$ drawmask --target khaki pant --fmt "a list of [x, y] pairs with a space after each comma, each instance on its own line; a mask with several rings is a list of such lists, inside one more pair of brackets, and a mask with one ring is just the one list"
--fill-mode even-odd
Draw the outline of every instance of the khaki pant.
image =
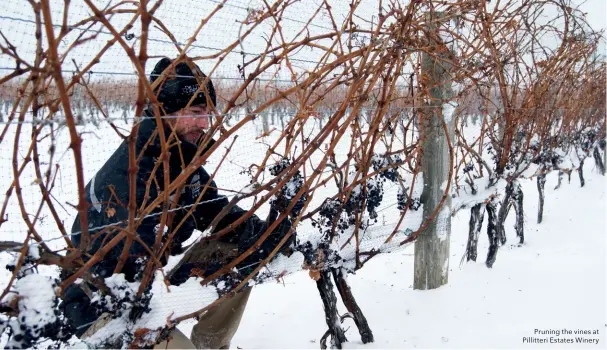
[[250, 287], [244, 289], [233, 297], [225, 300], [219, 304], [211, 308], [201, 316], [198, 322], [193, 328], [189, 339], [180, 331], [176, 328], [172, 333], [169, 340], [156, 345], [153, 349], [228, 349], [232, 338], [236, 332], [240, 323], [245, 307], [251, 291]]
[[[232, 339], [238, 328], [251, 292], [252, 287], [246, 287], [231, 297], [210, 308], [198, 318], [198, 322], [193, 328], [189, 339], [178, 329], [173, 330], [168, 340], [155, 345], [152, 349], [228, 349]], [[234, 244], [212, 241], [193, 248], [193, 254], [189, 254], [188, 261], [219, 261], [225, 263], [236, 257], [237, 253]], [[93, 334], [111, 319], [102, 315], [99, 320], [88, 329], [82, 337], [84, 339]], [[197, 297], [193, 294], [192, 298]]]

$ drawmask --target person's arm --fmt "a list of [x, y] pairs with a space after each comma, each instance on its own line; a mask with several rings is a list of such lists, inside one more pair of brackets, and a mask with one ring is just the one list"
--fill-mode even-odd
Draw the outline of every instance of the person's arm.
[[[267, 222], [259, 218], [257, 215], [253, 214], [241, 224], [232, 228], [232, 232], [227, 233], [221, 240], [238, 244], [238, 252], [242, 253], [249, 249], [259, 238], [266, 230], [272, 222]], [[229, 199], [219, 194], [215, 182], [211, 181], [203, 199], [196, 209], [196, 218], [200, 227], [206, 228], [215, 218], [229, 203]], [[264, 241], [258, 251], [246, 259], [258, 261], [266, 257], [279, 243], [288, 232], [291, 226], [290, 220], [286, 217]], [[235, 222], [247, 213], [247, 211], [236, 205], [218, 222], [212, 233], [217, 233]], [[208, 181], [209, 177], [205, 170], [201, 168], [200, 173], [201, 183], [204, 185]], [[285, 247], [289, 245], [285, 243]]]

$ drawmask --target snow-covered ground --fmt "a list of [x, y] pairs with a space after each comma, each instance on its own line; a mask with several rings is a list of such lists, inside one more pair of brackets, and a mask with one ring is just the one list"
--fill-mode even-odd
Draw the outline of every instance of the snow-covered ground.
[[[573, 339], [573, 347], [598, 346], [574, 342], [577, 336], [589, 341], [600, 338], [598, 347], [605, 348], [606, 317], [605, 214], [605, 178], [594, 171], [593, 161], [589, 158], [585, 163], [586, 186], [581, 188], [576, 174], [558, 190], [553, 190], [557, 180], [556, 172], [547, 177], [544, 222], [536, 225], [537, 193], [535, 181], [521, 180], [525, 197], [525, 245], [514, 247], [513, 212], [507, 221], [508, 244], [500, 248], [494, 268], [488, 270], [483, 263], [487, 250], [486, 226], [479, 241], [479, 262], [459, 264], [465, 250], [468, 228], [469, 210], [459, 211], [452, 224], [449, 284], [434, 291], [413, 291], [413, 246], [391, 253], [377, 256], [355, 275], [348, 278], [352, 289], [374, 332], [376, 343], [363, 345], [352, 321], [346, 320], [348, 348], [435, 348], [477, 348], [555, 347], [561, 344], [526, 344], [523, 337]], [[232, 343], [232, 348], [318, 348], [320, 338], [326, 329], [322, 304], [314, 282], [305, 271], [286, 276], [280, 283], [266, 283], [255, 287], [239, 331]], [[239, 191], [248, 184], [249, 177], [241, 171], [264, 155], [276, 134], [260, 139], [261, 128], [251, 122], [240, 134], [232, 152], [216, 178], [223, 190]], [[55, 162], [60, 163], [54, 194], [60, 216], [69, 231], [76, 211], [69, 204], [76, 200], [74, 160], [64, 128], [57, 136]], [[89, 180], [120, 143], [120, 139], [104, 123], [98, 128], [89, 124], [78, 128], [84, 134], [83, 155], [85, 180]], [[205, 30], [215, 27], [214, 35], [204, 35], [204, 46], [224, 47], [239, 35], [232, 21], [250, 10], [256, 2], [236, 1], [214, 17]], [[26, 26], [33, 13], [23, 10], [20, 1], [6, 1], [8, 16], [2, 19], [5, 25], [18, 27], [7, 38], [20, 46], [21, 56], [34, 54], [33, 22]], [[365, 249], [381, 243], [391, 231], [398, 213], [395, 205], [397, 188], [388, 184], [385, 189], [384, 201], [378, 209], [381, 224], [371, 227]], [[10, 127], [5, 141], [0, 146], [0, 197], [4, 203], [6, 191], [12, 182], [14, 127]], [[8, 203], [7, 220], [0, 231], [1, 240], [23, 241], [26, 230], [14, 194]], [[182, 21], [180, 12], [173, 6], [163, 6], [157, 15], [165, 18], [179, 40], [187, 39], [197, 25], [197, 21]], [[23, 203], [29, 213], [35, 212], [41, 198], [31, 163], [22, 174]], [[133, 68], [119, 47], [109, 50], [94, 70], [128, 74]], [[63, 247], [60, 234], [47, 209], [43, 208], [36, 228], [53, 249]], [[316, 8], [306, 1], [290, 8], [296, 13], [286, 15], [298, 18], [283, 29], [285, 34], [299, 31], [298, 21]], [[81, 62], [87, 62], [98, 48], [99, 42], [90, 41], [70, 52]], [[192, 13], [204, 13], [215, 6], [215, 1], [193, 1], [185, 6], [182, 0], [174, 3]], [[214, 73], [230, 78], [243, 56], [236, 54], [228, 58]], [[155, 55], [175, 55], [172, 42], [159, 43], [157, 33], [151, 31]], [[255, 32], [242, 44], [247, 51], [255, 52], [265, 44]], [[31, 125], [25, 125], [17, 160], [22, 161], [31, 140], [28, 136]], [[402, 228], [416, 229], [419, 224], [420, 212], [409, 212]], [[336, 190], [329, 187], [312, 198], [312, 208]], [[374, 0], [362, 1], [361, 13], [372, 14], [377, 5]], [[213, 170], [224, 151], [224, 146], [209, 159], [208, 169]], [[39, 142], [42, 160], [47, 161], [50, 139]], [[298, 227], [300, 236], [316, 233], [308, 221]], [[73, 19], [87, 15], [85, 6], [77, 6], [69, 14]], [[348, 10], [348, 2], [334, 1], [334, 14]], [[311, 53], [304, 50], [293, 56], [317, 64]], [[187, 299], [203, 302], [200, 294], [193, 293], [184, 299], [190, 308], [197, 304]], [[12, 273], [0, 268], [0, 284], [3, 289]], [[195, 45], [188, 52], [192, 55], [207, 55], [208, 49]], [[0, 267], [12, 261], [14, 257], [4, 251], [0, 256]], [[193, 324], [191, 320], [178, 327], [188, 335]], [[56, 275], [54, 268], [41, 268], [43, 275]], [[204, 71], [208, 71], [215, 60], [201, 62]], [[337, 158], [347, 153], [348, 147], [338, 147]], [[313, 36], [322, 26], [315, 25], [306, 33]], [[260, 217], [266, 217], [268, 205], [257, 212]], [[241, 202], [244, 208], [250, 206], [254, 199], [250, 198]], [[312, 159], [317, 164], [325, 144]], [[308, 126], [310, 135], [318, 130], [316, 125]], [[573, 334], [579, 330], [589, 330], [590, 335]], [[0, 348], [7, 342], [5, 334], [0, 339]], [[401, 235], [394, 238], [393, 245], [403, 239]], [[53, 18], [62, 18], [61, 13], [53, 12]], [[477, 126], [471, 126], [469, 130], [473, 136]], [[539, 334], [547, 331], [560, 334]]]
[[[465, 250], [468, 228], [469, 210], [461, 210], [453, 220], [451, 242], [451, 259], [448, 285], [432, 291], [417, 291], [412, 289], [413, 273], [413, 245], [400, 252], [378, 256], [348, 281], [374, 333], [375, 344], [362, 345], [353, 321], [345, 320], [348, 341], [346, 348], [475, 348], [568, 347], [579, 348], [594, 347], [605, 348], [606, 318], [606, 264], [605, 177], [596, 173], [593, 162], [585, 163], [586, 187], [580, 188], [578, 177], [573, 175], [571, 184], [564, 183], [560, 190], [553, 190], [557, 180], [556, 172], [547, 177], [544, 223], [536, 224], [538, 200], [535, 181], [523, 180], [526, 243], [520, 247], [516, 246], [512, 214], [505, 223], [509, 241], [500, 248], [495, 266], [489, 270], [483, 265], [488, 246], [485, 234], [479, 240], [479, 261], [458, 265]], [[326, 328], [322, 304], [314, 282], [304, 271], [285, 278], [283, 283], [267, 283], [254, 288], [239, 330], [232, 343], [232, 348], [319, 348], [319, 340]], [[523, 337], [571, 339], [574, 344], [544, 343], [523, 343]], [[599, 339], [599, 344], [575, 343], [577, 336], [587, 340]], [[193, 322], [181, 323], [179, 328], [189, 335]], [[579, 329], [599, 334], [575, 335]], [[545, 331], [561, 334], [539, 334]], [[340, 313], [346, 309], [340, 304]], [[573, 334], [563, 334], [564, 329]]]
[[[553, 190], [557, 180], [556, 172], [549, 174], [546, 186], [546, 200], [543, 224], [536, 224], [538, 197], [535, 181], [521, 180], [525, 197], [525, 243], [522, 247], [511, 246], [515, 241], [513, 212], [506, 223], [509, 242], [500, 249], [493, 269], [486, 269], [484, 262], [487, 251], [486, 227], [479, 241], [479, 262], [459, 264], [464, 253], [468, 231], [469, 210], [460, 210], [452, 223], [450, 272], [448, 285], [433, 291], [416, 291], [412, 290], [413, 272], [413, 245], [396, 252], [377, 256], [355, 275], [349, 278], [353, 291], [375, 334], [375, 343], [363, 346], [352, 320], [346, 320], [348, 348], [369, 347], [374, 348], [493, 347], [517, 348], [525, 346], [559, 346], [555, 344], [523, 343], [523, 337], [550, 338], [536, 331], [560, 331], [559, 339], [575, 339], [576, 334], [563, 335], [561, 330], [598, 330], [600, 334], [583, 335], [583, 339], [600, 339], [599, 347], [603, 348], [606, 328], [605, 282], [607, 273], [605, 267], [605, 178], [596, 172], [592, 158], [585, 163], [586, 187], [580, 188], [577, 174], [573, 174], [571, 184], [565, 180], [560, 190]], [[266, 283], [255, 287], [239, 331], [232, 343], [232, 348], [319, 348], [318, 343], [326, 328], [322, 304], [314, 282], [305, 271], [286, 276], [283, 283]], [[264, 155], [267, 140], [257, 139], [258, 126], [251, 124], [239, 138], [234, 152], [218, 177], [218, 182], [236, 190], [248, 183], [248, 176], [238, 173], [252, 155]], [[99, 130], [100, 137], [87, 137], [85, 148], [85, 176], [88, 180], [121, 141], [106, 130]], [[9, 205], [9, 222], [3, 226], [3, 239], [22, 240], [22, 225], [17, 214], [18, 206]], [[63, 132], [59, 150], [67, 167], [61, 174], [62, 184], [70, 184], [73, 179], [71, 152], [65, 152], [67, 141]], [[386, 187], [385, 201], [379, 209], [381, 220], [389, 224], [396, 197], [395, 188]], [[45, 239], [58, 236], [51, 219], [40, 224]], [[54, 191], [63, 201], [71, 201], [75, 194], [73, 187], [65, 186]], [[35, 185], [26, 183], [26, 205], [36, 206]], [[180, 323], [179, 327], [188, 335], [193, 322]], [[223, 152], [217, 152], [207, 165], [212, 169]], [[10, 167], [11, 156], [0, 156], [0, 163]], [[4, 286], [11, 274], [3, 269], [0, 276]], [[0, 257], [3, 266], [13, 258], [3, 252]], [[300, 234], [313, 233], [310, 227], [297, 227]], [[591, 345], [575, 343], [568, 345], [578, 347]], [[476, 126], [470, 126], [468, 132], [474, 134]], [[330, 191], [314, 199], [321, 201]], [[71, 215], [65, 215], [66, 222], [71, 222]], [[384, 225], [389, 232], [394, 226]], [[24, 144], [29, 145], [30, 140], [23, 139]], [[417, 227], [410, 223], [403, 227]]]
[[[563, 344], [523, 344], [523, 337], [550, 338], [538, 331], [560, 331], [559, 339], [575, 339], [576, 334], [564, 335], [561, 330], [598, 330], [599, 334], [584, 335], [583, 339], [600, 339], [599, 346], [605, 348], [606, 317], [605, 218], [605, 178], [596, 172], [593, 161], [590, 157], [585, 165], [586, 187], [580, 188], [578, 176], [573, 173], [571, 184], [565, 180], [560, 190], [554, 190], [557, 180], [556, 171], [547, 177], [544, 223], [536, 224], [538, 198], [535, 181], [521, 180], [525, 197], [525, 245], [516, 247], [512, 212], [506, 223], [509, 242], [500, 249], [493, 269], [487, 269], [484, 264], [488, 245], [484, 228], [479, 243], [479, 262], [459, 264], [465, 250], [468, 231], [469, 210], [459, 210], [452, 224], [449, 285], [433, 291], [416, 291], [412, 290], [413, 272], [413, 245], [395, 253], [378, 255], [355, 275], [348, 278], [353, 291], [374, 332], [375, 343], [363, 346], [353, 321], [346, 320], [348, 347], [395, 348], [473, 347], [510, 348], [547, 346], [552, 347]], [[240, 328], [232, 343], [232, 348], [319, 348], [318, 343], [326, 328], [322, 304], [314, 282], [305, 271], [285, 277], [282, 283], [266, 283], [255, 287]], [[220, 182], [233, 185], [247, 182], [247, 176], [238, 172], [240, 160], [260, 151], [261, 142], [254, 137], [259, 131], [251, 127], [243, 137], [249, 148], [239, 148], [226, 165], [234, 168], [222, 173]], [[87, 179], [118, 144], [107, 146], [108, 138], [90, 138], [84, 152], [103, 150], [104, 154], [86, 158]], [[8, 226], [14, 230], [3, 228], [11, 239], [17, 239], [19, 228]], [[178, 327], [188, 335], [194, 321], [186, 321]], [[392, 207], [395, 198], [391, 194], [382, 206]], [[5, 284], [11, 274], [3, 269], [2, 280]], [[10, 258], [3, 253], [1, 259], [4, 265]], [[94, 142], [105, 143], [106, 147], [93, 147]], [[580, 347], [593, 345], [575, 343], [568, 346]], [[74, 195], [67, 187], [65, 195]], [[55, 236], [48, 231], [45, 238]], [[64, 180], [72, 174], [63, 173]], [[4, 162], [11, 157], [1, 157]]]

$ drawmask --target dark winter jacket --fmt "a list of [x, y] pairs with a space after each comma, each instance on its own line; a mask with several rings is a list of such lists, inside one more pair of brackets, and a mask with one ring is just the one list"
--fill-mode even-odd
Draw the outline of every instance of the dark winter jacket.
[[[91, 237], [91, 248], [88, 252], [91, 256], [123, 228], [127, 226], [129, 195], [129, 161], [128, 144], [125, 140], [86, 186], [86, 198], [90, 205], [88, 212], [89, 237]], [[194, 229], [204, 231], [218, 214], [228, 204], [229, 199], [218, 193], [215, 182], [211, 181], [204, 195], [190, 217], [186, 215], [209, 180], [209, 174], [201, 167], [188, 178], [179, 198], [178, 210], [174, 211], [173, 225], [164, 231], [169, 233], [185, 217], [185, 221], [174, 236], [170, 250], [171, 255], [181, 254], [183, 250], [181, 244], [191, 236]], [[146, 118], [140, 125], [136, 143], [136, 154], [139, 159], [136, 185], [137, 207], [141, 207], [147, 193], [147, 204], [151, 203], [162, 191], [164, 185], [162, 164], [155, 169], [155, 164], [161, 157], [161, 148], [155, 118]], [[90, 323], [96, 317], [90, 308], [89, 301], [83, 290], [76, 286], [71, 286], [64, 295], [63, 309], [66, 315], [74, 321], [74, 325]], [[267, 228], [266, 222], [253, 215], [242, 224], [232, 228], [232, 231], [221, 240], [238, 244], [238, 252], [245, 252]], [[173, 181], [191, 161], [197, 150], [197, 146], [187, 142], [181, 142], [170, 147], [170, 180]], [[140, 243], [133, 241], [128, 259], [122, 270], [127, 280], [133, 281], [138, 278], [145, 264], [140, 263], [148, 256], [147, 251]], [[138, 235], [151, 249], [155, 241], [162, 211], [162, 205], [142, 221], [137, 230]], [[124, 240], [105, 255], [104, 259], [92, 268], [91, 272], [103, 278], [112, 275], [124, 247]], [[263, 259], [289, 230], [291, 224], [285, 219], [263, 244], [258, 254], [251, 255], [244, 263], [248, 264]], [[217, 225], [214, 232], [222, 230], [247, 212], [236, 205]], [[76, 217], [72, 229], [72, 240], [78, 246], [80, 242], [80, 217]], [[182, 266], [176, 275], [183, 280], [190, 274], [191, 264]], [[108, 224], [111, 228], [108, 233], [98, 235]], [[156, 179], [148, 189], [146, 185], [150, 178]], [[170, 130], [165, 126], [165, 135], [170, 135]], [[166, 264], [166, 256], [161, 261]], [[85, 328], [80, 330], [77, 334], [84, 332]]]

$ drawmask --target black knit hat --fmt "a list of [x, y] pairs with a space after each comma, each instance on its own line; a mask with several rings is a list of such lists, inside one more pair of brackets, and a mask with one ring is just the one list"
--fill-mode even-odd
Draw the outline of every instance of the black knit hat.
[[[181, 62], [175, 66], [174, 71], [169, 72], [165, 81], [159, 86], [154, 89], [158, 99], [167, 114], [173, 113], [183, 108], [185, 108], [195, 92], [199, 89], [199, 85], [195, 75], [185, 62]], [[160, 60], [156, 65], [150, 76], [150, 82], [153, 83], [173, 61], [165, 57]], [[205, 87], [214, 106], [216, 106], [216, 94], [212, 82], [209, 78]], [[191, 106], [207, 104], [207, 99], [202, 88], [192, 102]], [[196, 64], [192, 63], [200, 77], [202, 81], [207, 77]]]

